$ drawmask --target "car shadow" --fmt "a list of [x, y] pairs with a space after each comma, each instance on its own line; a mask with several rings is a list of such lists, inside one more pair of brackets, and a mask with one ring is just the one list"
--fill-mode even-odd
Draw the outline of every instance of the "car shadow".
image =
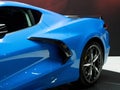
[[120, 73], [110, 71], [104, 70], [103, 70], [101, 74], [101, 75], [100, 79], [96, 82], [97, 83], [92, 86], [88, 88], [84, 87], [83, 89], [83, 85], [82, 87], [78, 82], [71, 82], [73, 83], [63, 85], [49, 89], [46, 90], [120, 90]]

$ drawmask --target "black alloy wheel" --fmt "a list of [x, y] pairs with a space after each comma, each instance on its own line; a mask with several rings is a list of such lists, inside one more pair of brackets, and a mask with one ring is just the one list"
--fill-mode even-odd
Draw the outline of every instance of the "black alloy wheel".
[[91, 42], [89, 43], [88, 43], [84, 49], [81, 57], [80, 70], [80, 81], [82, 85], [86, 86], [90, 86], [96, 82], [99, 78], [102, 70], [103, 62], [104, 60], [103, 59], [104, 57], [102, 48], [99, 43], [95, 42]]

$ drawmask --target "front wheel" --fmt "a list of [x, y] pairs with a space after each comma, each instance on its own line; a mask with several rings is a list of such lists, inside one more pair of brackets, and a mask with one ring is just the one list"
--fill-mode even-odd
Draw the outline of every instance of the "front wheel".
[[103, 63], [103, 59], [104, 57], [102, 48], [99, 43], [95, 42], [91, 42], [89, 43], [88, 43], [84, 49], [81, 57], [80, 68], [80, 83], [85, 86], [90, 86], [96, 82], [99, 78], [102, 70]]

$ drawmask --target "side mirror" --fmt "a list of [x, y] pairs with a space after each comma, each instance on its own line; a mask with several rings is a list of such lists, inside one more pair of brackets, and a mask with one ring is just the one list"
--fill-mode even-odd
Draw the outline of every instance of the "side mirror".
[[0, 24], [0, 39], [4, 37], [8, 31], [7, 28], [8, 27], [4, 24]]

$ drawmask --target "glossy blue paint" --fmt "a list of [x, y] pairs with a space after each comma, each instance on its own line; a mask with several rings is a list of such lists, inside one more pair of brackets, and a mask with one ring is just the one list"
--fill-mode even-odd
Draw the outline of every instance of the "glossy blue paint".
[[[39, 90], [45, 89], [49, 87], [51, 87], [70, 82], [77, 80], [79, 77], [79, 65], [81, 56], [83, 49], [87, 43], [87, 42], [93, 38], [99, 38], [103, 44], [104, 45], [105, 57], [105, 62], [109, 53], [110, 46], [109, 45], [109, 35], [107, 31], [105, 30], [103, 26], [104, 24], [103, 20], [95, 18], [80, 18], [76, 20], [73, 20], [62, 15], [46, 10], [26, 4], [15, 2], [5, 1], [7, 2], [0, 2], [0, 7], [11, 6], [18, 7], [29, 8], [40, 11], [42, 14], [41, 20], [40, 21], [37, 25], [27, 28], [14, 32], [6, 34], [5, 38], [0, 39], [0, 90], [19, 89], [35, 89], [39, 88]], [[72, 54], [72, 55], [66, 63], [64, 64], [63, 65], [61, 55], [59, 52], [59, 48], [57, 44], [44, 43], [37, 41], [33, 41], [29, 40], [30, 37], [45, 38], [56, 40], [59, 40], [65, 43], [66, 46], [71, 50]]]

